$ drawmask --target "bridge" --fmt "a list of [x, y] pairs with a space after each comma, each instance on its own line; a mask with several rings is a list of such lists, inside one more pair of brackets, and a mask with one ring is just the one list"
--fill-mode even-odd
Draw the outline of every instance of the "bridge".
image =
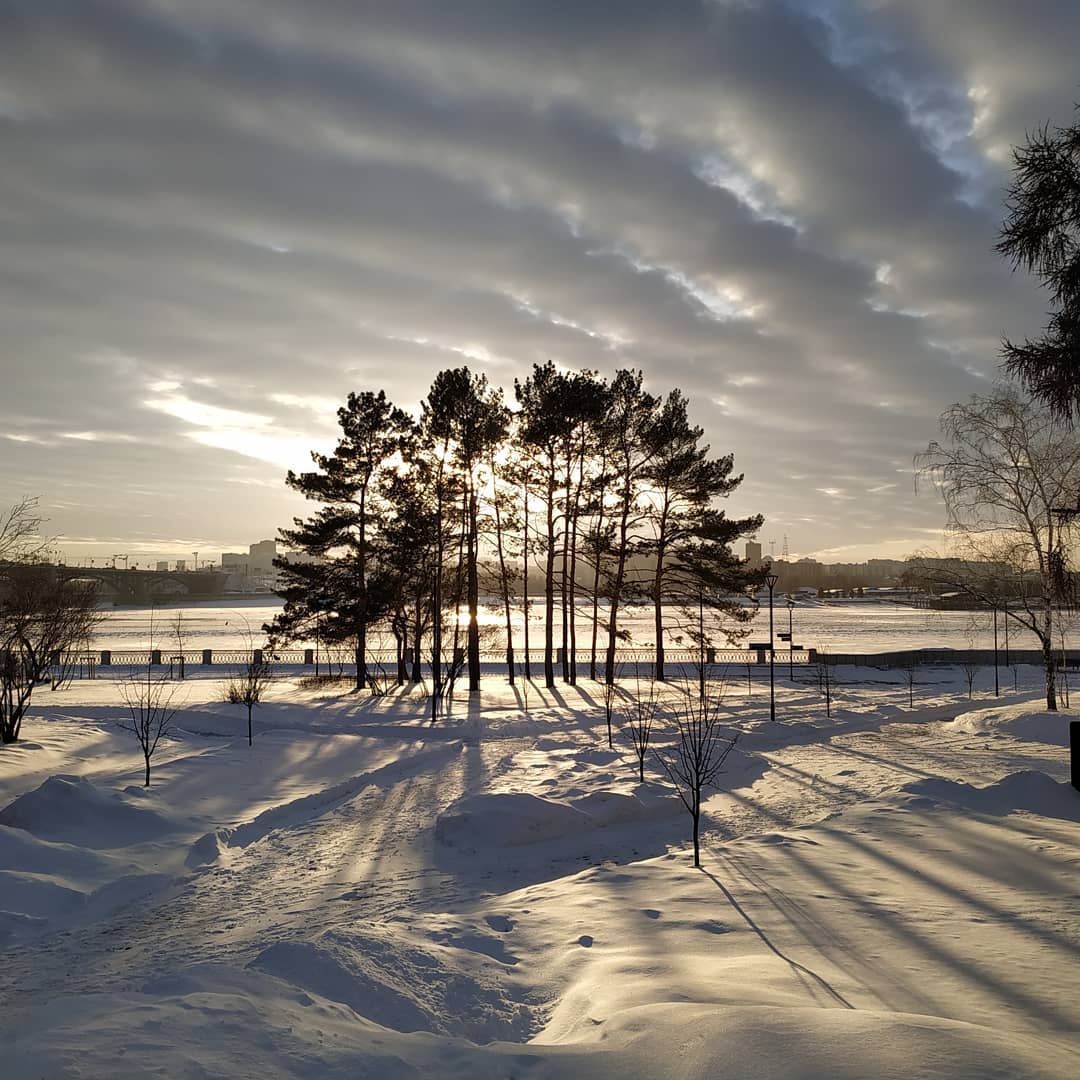
[[214, 571], [167, 571], [128, 569], [74, 567], [61, 564], [51, 567], [61, 580], [85, 582], [93, 585], [100, 600], [128, 604], [144, 604], [159, 600], [190, 599], [209, 599], [222, 596], [228, 575]]

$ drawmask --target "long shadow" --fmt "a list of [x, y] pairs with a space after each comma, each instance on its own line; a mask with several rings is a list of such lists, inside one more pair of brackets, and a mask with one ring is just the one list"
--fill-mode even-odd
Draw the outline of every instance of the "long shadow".
[[[942, 964], [967, 981], [977, 981], [985, 991], [1011, 1006], [1022, 1009], [1029, 1017], [1052, 1017], [1059, 1027], [1070, 1029], [1073, 1023], [1049, 1001], [1034, 998], [1017, 987], [984, 970], [979, 971], [970, 958], [954, 956], [918, 933], [910, 924], [885, 908], [877, 908], [874, 913], [875, 920], [887, 927], [896, 937], [903, 939], [933, 962]], [[830, 829], [829, 835], [892, 867], [917, 881], [970, 905], [1000, 921], [1011, 919], [1010, 915], [981, 900], [971, 892], [963, 892], [921, 869], [911, 867], [899, 860], [884, 855], [873, 847], [858, 843], [851, 835]], [[831, 895], [859, 903], [861, 897], [848, 891], [836, 877], [808, 858], [793, 845], [785, 849], [785, 854], [804, 873], [820, 882]], [[1026, 924], [1018, 928], [1021, 932], [1030, 931], [1052, 948], [1073, 950], [1071, 943], [1060, 939], [1051, 932]], [[907, 988], [908, 993], [921, 997], [919, 992]], [[853, 956], [860, 955], [849, 948]]]
[[731, 892], [714, 874], [702, 867], [700, 871], [718, 887], [731, 906], [743, 919], [749, 927], [772, 953], [788, 965], [797, 973], [807, 978], [826, 992], [832, 999], [845, 1008], [854, 1010], [854, 1006], [822, 977], [804, 965], [792, 959], [775, 946], [760, 927], [739, 903]]

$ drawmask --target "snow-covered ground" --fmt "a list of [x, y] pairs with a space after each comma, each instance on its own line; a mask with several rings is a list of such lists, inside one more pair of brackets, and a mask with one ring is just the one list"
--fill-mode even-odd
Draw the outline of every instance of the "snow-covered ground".
[[[706, 809], [702, 870], [691, 867], [689, 820], [654, 762], [640, 785], [630, 745], [618, 729], [609, 750], [599, 684], [522, 689], [491, 677], [477, 700], [460, 693], [450, 718], [431, 728], [419, 691], [376, 699], [281, 678], [255, 713], [255, 745], [248, 748], [243, 707], [225, 705], [222, 680], [198, 677], [182, 683], [176, 737], [159, 748], [147, 791], [135, 740], [116, 726], [123, 713], [118, 683], [109, 677], [38, 692], [20, 744], [0, 748], [0, 1073], [5, 1077], [636, 1077], [1062, 1077], [1074, 1075], [1080, 1045], [1080, 794], [1068, 786], [1068, 713], [1043, 712], [1035, 669], [1021, 669], [1020, 691], [968, 701], [957, 670], [922, 668], [913, 710], [899, 673], [842, 668], [830, 719], [816, 685], [778, 680], [778, 724], [768, 722], [768, 686], [734, 671], [724, 689], [725, 722], [743, 734]], [[647, 687], [625, 682], [621, 705]]]

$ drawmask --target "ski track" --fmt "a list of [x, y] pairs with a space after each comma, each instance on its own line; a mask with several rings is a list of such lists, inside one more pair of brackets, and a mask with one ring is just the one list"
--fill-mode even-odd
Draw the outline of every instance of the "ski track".
[[[213, 864], [170, 888], [101, 921], [27, 941], [0, 956], [0, 1007], [9, 1018], [57, 995], [139, 988], [149, 977], [205, 960], [243, 965], [274, 942], [311, 938], [349, 918], [367, 923], [402, 910], [446, 910], [484, 897], [483, 879], [456, 877], [433, 867], [433, 833], [436, 816], [465, 792], [484, 790], [511, 767], [514, 754], [532, 747], [534, 736], [462, 741], [461, 752], [449, 758], [429, 752], [432, 763], [385, 788], [370, 784], [334, 805], [320, 806], [307, 819], [286, 822], [242, 848], [230, 848], [227, 865]], [[752, 787], [721, 793], [709, 801], [703, 842], [713, 847], [735, 838], [806, 825], [928, 774], [989, 781], [1019, 768], [1041, 769], [1053, 775], [1063, 772], [1060, 755], [1041, 745], [1010, 742], [1007, 750], [936, 721], [904, 724], [901, 720], [882, 729], [842, 734], [826, 740], [759, 752], [771, 767]], [[672, 843], [681, 847], [686, 841], [683, 818], [673, 818]], [[551, 878], [582, 868], [565, 864], [550, 866]]]

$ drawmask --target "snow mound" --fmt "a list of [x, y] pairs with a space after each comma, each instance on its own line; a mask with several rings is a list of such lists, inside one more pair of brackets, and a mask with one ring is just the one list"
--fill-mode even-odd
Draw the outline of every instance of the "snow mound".
[[592, 828], [596, 823], [590, 815], [572, 806], [524, 793], [466, 795], [438, 817], [436, 825], [436, 841], [445, 846], [468, 850], [479, 850], [483, 848], [524, 845], [551, 839]]
[[397, 1032], [421, 1032], [459, 1037], [481, 1044], [497, 1041], [522, 1042], [539, 1026], [534, 1009], [507, 973], [513, 966], [502, 939], [469, 928], [447, 927], [418, 942], [404, 927], [378, 923], [366, 931], [335, 930], [324, 933], [314, 942], [279, 942], [264, 950], [248, 967], [280, 979], [319, 997], [348, 1006], [360, 1017]]
[[1060, 713], [1040, 712], [1013, 717], [1005, 720], [999, 726], [999, 730], [1006, 732], [1014, 737], [1025, 741], [1065, 747], [1069, 745], [1070, 739], [1069, 720], [1075, 718]]
[[205, 834], [192, 844], [185, 861], [185, 865], [190, 869], [195, 869], [217, 863], [228, 861], [230, 840], [233, 833], [232, 829], [219, 829]]
[[1024, 810], [1043, 816], [1080, 821], [1080, 794], [1065, 782], [1058, 782], [1040, 771], [1027, 770], [1013, 773], [986, 787], [977, 787], [966, 783], [938, 778], [928, 778], [904, 785], [901, 790], [920, 797], [951, 802], [985, 814], [1006, 815], [1017, 810]]
[[0, 824], [26, 831], [41, 839], [72, 844], [93, 849], [107, 850], [158, 839], [177, 830], [179, 825], [154, 809], [134, 805], [133, 797], [128, 792], [107, 794], [85, 778], [69, 775], [52, 776], [34, 790], [19, 797], [0, 812]]
[[69, 845], [42, 840], [20, 829], [0, 826], [0, 947], [6, 947], [14, 941], [57, 926], [97, 919], [162, 887], [171, 879], [165, 874], [144, 874], [135, 864], [108, 855]]

